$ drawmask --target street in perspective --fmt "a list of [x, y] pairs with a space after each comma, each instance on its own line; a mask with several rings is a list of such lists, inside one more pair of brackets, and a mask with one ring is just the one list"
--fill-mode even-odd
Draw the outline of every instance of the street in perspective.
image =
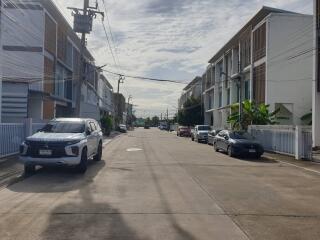
[[59, 240], [63, 239], [166, 240], [320, 240], [320, 50], [320, 0], [271, 1], [255, 0], [223, 2], [212, 0], [176, 1], [148, 0], [130, 3], [125, 0], [0, 0], [0, 240]]

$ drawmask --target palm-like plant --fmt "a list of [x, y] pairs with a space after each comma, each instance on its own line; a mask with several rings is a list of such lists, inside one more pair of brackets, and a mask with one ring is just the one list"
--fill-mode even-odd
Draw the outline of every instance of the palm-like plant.
[[301, 119], [302, 121], [309, 125], [312, 125], [312, 112], [308, 113], [302, 116]]
[[279, 109], [278, 109], [272, 112], [269, 111], [269, 105], [263, 104], [263, 103], [258, 105], [254, 102], [249, 100], [246, 100], [242, 103], [243, 107], [243, 112], [241, 118], [238, 110], [239, 106], [239, 103], [235, 104], [231, 106], [231, 114], [228, 118], [227, 122], [231, 124], [232, 128], [233, 129], [238, 130], [242, 129], [247, 130], [248, 126], [251, 125], [272, 125], [277, 123], [276, 120], [276, 114], [281, 110]]

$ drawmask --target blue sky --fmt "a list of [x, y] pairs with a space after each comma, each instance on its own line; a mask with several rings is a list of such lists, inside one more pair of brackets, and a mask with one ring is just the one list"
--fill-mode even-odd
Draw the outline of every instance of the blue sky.
[[[88, 47], [92, 52], [97, 61], [98, 65], [108, 64], [106, 69], [127, 74], [177, 80], [183, 82], [189, 82], [197, 75], [202, 75], [207, 65], [208, 61], [263, 5], [303, 13], [312, 14], [313, 0], [249, 0], [245, 1], [237, 0], [143, 0], [136, 1], [119, 0], [105, 0], [113, 35], [112, 49], [116, 54], [116, 66], [107, 45], [100, 18], [95, 19], [93, 31], [88, 38]], [[171, 116], [176, 111], [177, 101], [185, 85], [179, 84], [161, 83], [138, 80], [127, 78], [121, 88], [121, 92], [126, 96], [133, 95], [133, 101], [136, 106], [136, 116], [151, 116], [166, 112], [167, 107]], [[83, 0], [54, 0], [69, 21], [73, 22], [70, 13], [67, 7], [72, 6], [81, 7]], [[107, 78], [116, 89], [116, 76], [106, 74]], [[98, 0], [101, 8], [103, 8], [102, 0]]]

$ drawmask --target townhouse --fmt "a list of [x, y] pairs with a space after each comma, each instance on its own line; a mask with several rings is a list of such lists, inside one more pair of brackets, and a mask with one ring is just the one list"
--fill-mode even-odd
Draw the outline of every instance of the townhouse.
[[277, 116], [281, 117], [280, 124], [303, 124], [300, 118], [311, 110], [312, 102], [312, 66], [313, 58], [309, 51], [313, 46], [312, 16], [266, 7], [264, 7], [259, 11], [210, 59], [208, 67], [202, 77], [202, 83], [205, 119], [205, 123], [218, 128], [230, 128], [227, 119], [231, 112], [231, 105], [245, 99], [253, 100], [257, 103], [263, 103], [270, 104], [270, 110], [281, 109]]
[[[1, 68], [2, 87], [1, 92], [1, 122], [20, 122], [27, 118], [32, 118], [36, 120], [44, 120], [56, 117], [69, 117], [74, 116], [75, 108], [75, 102], [79, 95], [76, 91], [76, 87], [79, 81], [81, 60], [80, 55], [81, 43], [79, 38], [55, 5], [51, 0], [37, 0], [29, 1], [25, 0], [15, 1], [2, 0], [0, 20], [1, 26], [0, 30]], [[81, 92], [81, 117], [90, 117], [100, 119], [100, 114], [97, 95], [99, 72], [96, 68], [94, 58], [85, 47], [83, 63], [85, 71], [84, 76], [85, 80]]]
[[180, 110], [182, 109], [185, 102], [191, 97], [197, 98], [201, 98], [202, 92], [202, 78], [198, 76], [197, 76], [184, 88], [182, 93], [178, 101], [178, 109]]
[[98, 85], [99, 102], [100, 114], [102, 116], [114, 116], [114, 111], [113, 92], [113, 88], [112, 86], [104, 75], [100, 74]]

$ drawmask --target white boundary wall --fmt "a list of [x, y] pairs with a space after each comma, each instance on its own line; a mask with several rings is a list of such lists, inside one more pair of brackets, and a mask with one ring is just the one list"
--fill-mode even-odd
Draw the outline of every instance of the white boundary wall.
[[276, 152], [293, 156], [297, 159], [312, 159], [312, 131], [310, 126], [302, 126], [280, 125], [265, 125], [263, 126], [253, 125], [249, 127], [248, 131], [262, 144], [266, 151]]

